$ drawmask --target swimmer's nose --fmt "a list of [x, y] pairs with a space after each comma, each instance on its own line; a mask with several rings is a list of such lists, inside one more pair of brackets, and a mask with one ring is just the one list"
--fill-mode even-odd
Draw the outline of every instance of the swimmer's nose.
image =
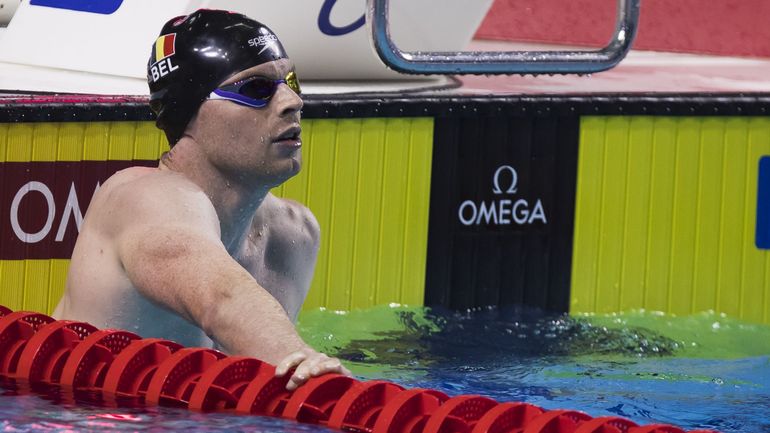
[[289, 86], [282, 82], [277, 90], [274, 98], [277, 98], [277, 102], [279, 103], [279, 112], [282, 117], [297, 115], [303, 107], [303, 101], [299, 95], [292, 90]]

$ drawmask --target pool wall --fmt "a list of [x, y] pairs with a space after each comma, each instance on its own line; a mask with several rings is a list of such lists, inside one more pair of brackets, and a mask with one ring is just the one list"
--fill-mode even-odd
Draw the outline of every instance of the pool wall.
[[[307, 97], [304, 113], [305, 164], [301, 174], [273, 192], [309, 205], [319, 219], [324, 237], [307, 308], [351, 309], [390, 303], [442, 305], [458, 309], [487, 305], [520, 303], [557, 311], [606, 312], [643, 308], [682, 315], [710, 309], [755, 322], [770, 323], [770, 261], [767, 250], [756, 246], [761, 207], [757, 208], [760, 158], [770, 153], [770, 95], [720, 95], [464, 96], [429, 95], [361, 95], [353, 97]], [[119, 169], [134, 164], [153, 165], [166, 145], [142, 99], [29, 97], [0, 99], [0, 303], [16, 309], [50, 312], [61, 294], [78, 222], [97, 184]]]
[[707, 310], [713, 310], [750, 321], [767, 323], [770, 315], [770, 255], [756, 244], [758, 209], [759, 160], [763, 156], [770, 155], [770, 117], [719, 117], [616, 116], [612, 117], [584, 117], [581, 123], [580, 155], [575, 240], [572, 274], [571, 311], [610, 312], [639, 308], [682, 315]]

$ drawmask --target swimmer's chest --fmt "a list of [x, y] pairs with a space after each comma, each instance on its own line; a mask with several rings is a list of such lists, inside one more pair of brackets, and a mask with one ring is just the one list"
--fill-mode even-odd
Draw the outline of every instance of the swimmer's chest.
[[289, 269], [286, 268], [284, 259], [281, 255], [281, 249], [276, 247], [282, 240], [276, 239], [276, 235], [266, 230], [258, 231], [254, 229], [247, 241], [233, 258], [264, 288], [286, 309], [288, 305], [293, 305], [298, 289]]

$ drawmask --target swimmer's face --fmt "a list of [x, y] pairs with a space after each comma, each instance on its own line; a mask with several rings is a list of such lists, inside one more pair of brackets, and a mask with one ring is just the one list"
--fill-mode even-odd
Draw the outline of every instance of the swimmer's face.
[[[187, 133], [197, 141], [212, 163], [220, 170], [231, 176], [236, 176], [246, 183], [254, 181], [272, 186], [277, 186], [297, 174], [301, 166], [300, 112], [303, 105], [301, 98], [283, 82], [264, 108], [254, 108], [223, 100], [206, 100], [188, 127]], [[277, 80], [285, 78], [295, 68], [290, 59], [281, 59], [276, 61], [265, 63], [237, 73], [226, 80], [220, 86], [231, 84], [256, 76]]]

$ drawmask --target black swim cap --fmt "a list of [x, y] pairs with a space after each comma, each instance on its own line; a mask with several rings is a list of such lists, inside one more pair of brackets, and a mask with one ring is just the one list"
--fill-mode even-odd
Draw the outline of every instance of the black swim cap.
[[165, 24], [153, 47], [148, 64], [148, 82], [150, 90], [150, 106], [157, 116], [156, 126], [165, 131], [171, 147], [181, 138], [189, 122], [211, 92], [232, 75], [257, 65], [287, 57], [285, 51], [277, 37], [268, 27], [241, 14], [218, 10], [201, 9], [187, 16], [173, 18]]

